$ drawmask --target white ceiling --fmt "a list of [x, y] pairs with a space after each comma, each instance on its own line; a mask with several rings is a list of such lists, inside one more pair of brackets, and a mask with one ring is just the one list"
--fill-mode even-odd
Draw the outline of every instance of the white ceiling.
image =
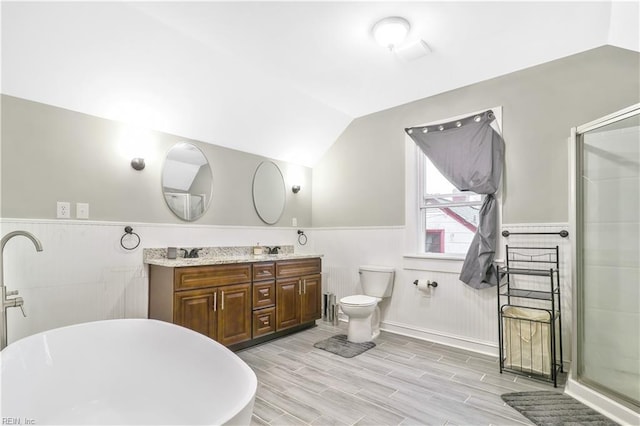
[[[139, 2], [2, 3], [2, 93], [16, 96], [303, 165], [313, 165], [354, 118], [607, 44], [639, 51], [639, 2], [233, 2]], [[411, 24], [410, 40], [424, 39], [432, 51], [428, 56], [408, 62], [375, 44], [369, 30], [381, 18], [395, 15], [405, 17]]]

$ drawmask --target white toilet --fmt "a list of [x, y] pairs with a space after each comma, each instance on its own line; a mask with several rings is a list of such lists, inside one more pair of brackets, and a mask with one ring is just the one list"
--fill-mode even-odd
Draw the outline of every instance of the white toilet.
[[391, 297], [394, 280], [394, 269], [389, 267], [375, 266], [362, 266], [359, 268], [360, 280], [364, 295], [354, 295], [341, 298], [339, 303], [343, 313], [349, 317], [347, 340], [351, 342], [358, 343], [370, 341], [376, 338], [380, 333], [380, 312], [377, 304], [384, 298]]

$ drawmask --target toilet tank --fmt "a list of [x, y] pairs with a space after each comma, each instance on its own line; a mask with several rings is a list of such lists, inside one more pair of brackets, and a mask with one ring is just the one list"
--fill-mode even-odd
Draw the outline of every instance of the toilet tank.
[[360, 280], [364, 294], [370, 296], [381, 298], [391, 297], [395, 272], [393, 268], [389, 267], [368, 265], [364, 265], [359, 267]]

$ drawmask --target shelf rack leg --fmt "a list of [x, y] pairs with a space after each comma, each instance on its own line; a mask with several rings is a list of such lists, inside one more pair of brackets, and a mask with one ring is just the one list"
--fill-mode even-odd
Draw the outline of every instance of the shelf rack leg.
[[498, 357], [499, 355], [499, 361], [500, 375], [503, 371], [503, 347], [502, 322], [502, 318], [500, 306], [500, 280], [501, 282], [500, 276], [499, 267], [496, 263], [494, 266], [496, 270], [497, 282], [498, 280], [497, 287], [497, 302], [498, 324], [499, 350]]

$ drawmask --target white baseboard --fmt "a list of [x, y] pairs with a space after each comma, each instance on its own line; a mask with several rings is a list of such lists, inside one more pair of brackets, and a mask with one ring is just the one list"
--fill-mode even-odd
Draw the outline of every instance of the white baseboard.
[[381, 325], [381, 329], [388, 332], [411, 337], [471, 351], [491, 356], [498, 357], [498, 347], [497, 343], [478, 340], [465, 337], [417, 327], [385, 320]]
[[617, 422], [622, 425], [640, 425], [640, 413], [634, 411], [587, 387], [569, 377], [565, 387], [565, 393], [570, 396]]

